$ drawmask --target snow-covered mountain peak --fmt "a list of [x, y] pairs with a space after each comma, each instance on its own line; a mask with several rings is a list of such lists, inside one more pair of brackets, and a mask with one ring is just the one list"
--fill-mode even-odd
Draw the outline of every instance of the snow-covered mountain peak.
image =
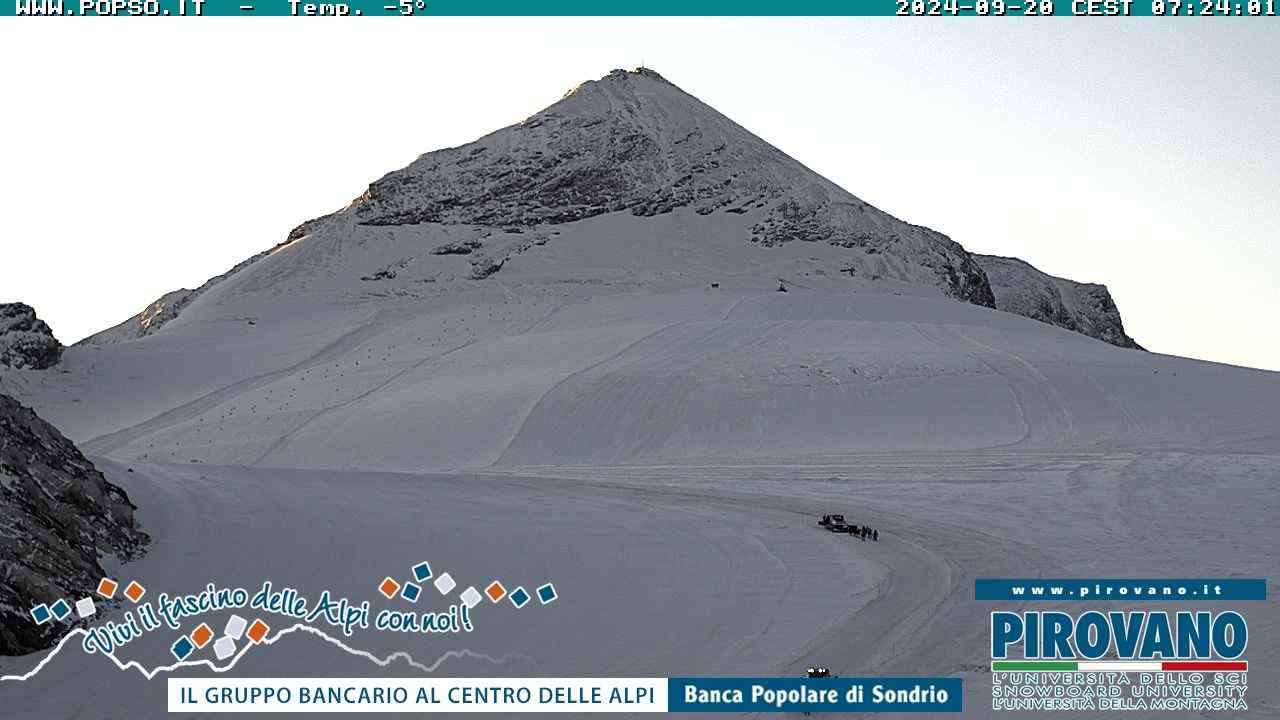
[[994, 300], [984, 274], [964, 249], [940, 233], [898, 220], [850, 194], [648, 69], [630, 72], [620, 70], [588, 83], [526, 120], [459, 147], [432, 152], [375, 182], [349, 209], [358, 225], [386, 227], [429, 224], [533, 227], [564, 224], [617, 212], [648, 218], [686, 208], [709, 220], [689, 235], [690, 241], [730, 233], [741, 249], [722, 261], [729, 266], [741, 262], [749, 244], [773, 248], [792, 242], [818, 243], [838, 249], [830, 273], [926, 285], [962, 300], [992, 307]]
[[656, 71], [649, 68], [641, 67], [633, 70], [616, 69], [599, 79], [584, 81], [564, 95], [566, 99], [585, 91], [601, 90], [621, 94], [651, 94], [664, 91], [654, 86], [660, 86], [683, 93], [674, 85]]
[[[1081, 303], [1072, 323], [1061, 322], [1018, 293], [995, 294], [985, 261], [941, 233], [894, 218], [834, 184], [652, 70], [615, 71], [585, 83], [523, 121], [461, 146], [430, 152], [371, 183], [366, 192], [338, 211], [297, 226], [282, 244], [245, 261], [196, 290], [170, 294], [139, 315], [88, 340], [91, 344], [126, 340], [151, 334], [177, 317], [252, 317], [273, 312], [282, 297], [303, 303], [390, 302], [389, 298], [444, 294], [492, 279], [550, 289], [563, 282], [664, 291], [720, 285], [758, 290], [785, 284], [827, 292], [887, 292], [941, 296], [1029, 316], [1131, 347], [1126, 335], [1106, 330], [1118, 326], [1118, 313], [1106, 298]], [[998, 264], [1003, 287], [1047, 287], [1032, 268]]]

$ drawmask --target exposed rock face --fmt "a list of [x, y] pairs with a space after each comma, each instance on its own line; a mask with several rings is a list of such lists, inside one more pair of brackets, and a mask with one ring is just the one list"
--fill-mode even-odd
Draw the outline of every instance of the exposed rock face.
[[61, 360], [63, 348], [46, 323], [37, 318], [34, 308], [22, 303], [0, 304], [0, 365], [21, 369], [46, 369], [55, 365]]
[[108, 482], [66, 437], [32, 411], [9, 396], [0, 394], [0, 655], [24, 654], [49, 646], [65, 628], [65, 622], [52, 621], [38, 626], [29, 614], [32, 606], [65, 598], [69, 603], [92, 594], [104, 572], [98, 561], [103, 553], [130, 560], [140, 554], [149, 537], [136, 529], [133, 516], [135, 507], [122, 489]]
[[995, 256], [975, 255], [976, 260], [984, 269], [994, 292], [997, 309], [1025, 316], [1084, 334], [1120, 347], [1142, 349], [1125, 331], [1118, 309], [1105, 285], [1080, 283], [1046, 274], [1022, 260]]
[[[937, 286], [952, 297], [991, 307], [994, 301], [984, 273], [961, 246], [940, 233], [903, 222], [859, 200], [648, 69], [631, 72], [618, 70], [598, 81], [587, 82], [550, 107], [517, 124], [460, 147], [428, 153], [405, 168], [377, 180], [353, 205], [358, 223], [367, 225], [464, 224], [499, 227], [553, 225], [620, 211], [647, 217], [690, 206], [700, 215], [748, 215], [755, 221], [741, 239], [770, 247], [792, 242], [819, 242], [858, 250], [849, 263], [868, 274], [892, 273], [896, 280]], [[868, 257], [880, 253], [893, 259], [889, 264]], [[488, 277], [488, 265], [472, 277]]]
[[97, 333], [80, 342], [87, 344], [114, 342], [142, 337], [152, 333], [177, 316], [180, 311], [195, 296], [196, 291], [188, 289], [180, 289], [167, 293], [146, 307], [142, 312], [117, 326]]

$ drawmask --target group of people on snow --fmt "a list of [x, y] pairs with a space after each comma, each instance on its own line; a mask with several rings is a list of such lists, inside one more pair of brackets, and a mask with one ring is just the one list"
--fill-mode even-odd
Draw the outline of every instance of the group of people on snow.
[[878, 542], [879, 536], [878, 530], [867, 526], [862, 526], [852, 525], [851, 528], [850, 534], [856, 536], [865, 541], [869, 539]]

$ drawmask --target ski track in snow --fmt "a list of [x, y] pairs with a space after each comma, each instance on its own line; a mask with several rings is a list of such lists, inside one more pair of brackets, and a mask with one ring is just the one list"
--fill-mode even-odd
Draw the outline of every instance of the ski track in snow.
[[1021, 355], [1010, 350], [997, 348], [982, 342], [972, 337], [957, 326], [953, 331], [958, 337], [983, 349], [992, 354], [1009, 358], [1026, 369], [1027, 373], [1033, 377], [1037, 386], [1043, 388], [1052, 399], [1057, 412], [1065, 426], [1061, 433], [1060, 446], [1070, 446], [1075, 438], [1075, 425], [1073, 417], [1060, 393], [1053, 382], [1032, 363]]
[[557, 389], [567, 386], [577, 378], [588, 375], [591, 371], [623, 356], [629, 351], [647, 341], [673, 329], [679, 324], [666, 325], [643, 336], [627, 344], [612, 354], [596, 362], [569, 374], [544, 390], [535, 401], [529, 404], [529, 408], [514, 431], [510, 435], [498, 456], [498, 460], [493, 464], [501, 464], [528, 423], [548, 397], [553, 395]]
[[152, 432], [174, 425], [195, 417], [222, 403], [243, 393], [269, 384], [306, 368], [322, 364], [355, 348], [385, 329], [376, 324], [376, 312], [358, 327], [344, 334], [308, 357], [288, 367], [249, 377], [213, 391], [170, 410], [161, 413], [143, 422], [83, 441], [79, 444], [85, 451], [106, 454]]
[[[1010, 379], [1007, 384], [1011, 396], [1016, 406], [1023, 429], [1019, 438], [1006, 443], [997, 444], [983, 449], [1010, 449], [1025, 445], [1032, 435], [1032, 425], [1028, 418], [1025, 404], [1017, 388], [1017, 384]], [[910, 326], [915, 332], [932, 345], [939, 348], [944, 347], [918, 323], [911, 323]], [[1005, 377], [995, 366], [985, 360], [981, 353], [972, 352], [968, 354], [997, 376]]]
[[[315, 411], [293, 428], [283, 433], [256, 458], [252, 464], [265, 464], [269, 458], [288, 446], [291, 440], [321, 418], [345, 408], [353, 406], [370, 397], [401, 379], [410, 376], [426, 367], [443, 361], [453, 354], [471, 347], [480, 341], [475, 336], [470, 339], [440, 352], [422, 357], [354, 396], [335, 404]], [[527, 334], [553, 317], [564, 307], [565, 303], [559, 303], [518, 334]], [[301, 368], [295, 367], [289, 369], [288, 373], [294, 373]], [[313, 361], [307, 365], [315, 365]]]

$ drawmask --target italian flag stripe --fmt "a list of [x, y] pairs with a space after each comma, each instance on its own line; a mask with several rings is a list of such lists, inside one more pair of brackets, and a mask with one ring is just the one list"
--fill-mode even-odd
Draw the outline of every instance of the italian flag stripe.
[[1098, 661], [1022, 660], [1020, 661], [992, 661], [992, 671], [1098, 671], [1131, 672], [1195, 671], [1248, 671], [1248, 661]]
[[1161, 663], [1163, 670], [1200, 671], [1248, 671], [1248, 661], [1238, 661], [1234, 662], [1224, 661], [1170, 661]]

